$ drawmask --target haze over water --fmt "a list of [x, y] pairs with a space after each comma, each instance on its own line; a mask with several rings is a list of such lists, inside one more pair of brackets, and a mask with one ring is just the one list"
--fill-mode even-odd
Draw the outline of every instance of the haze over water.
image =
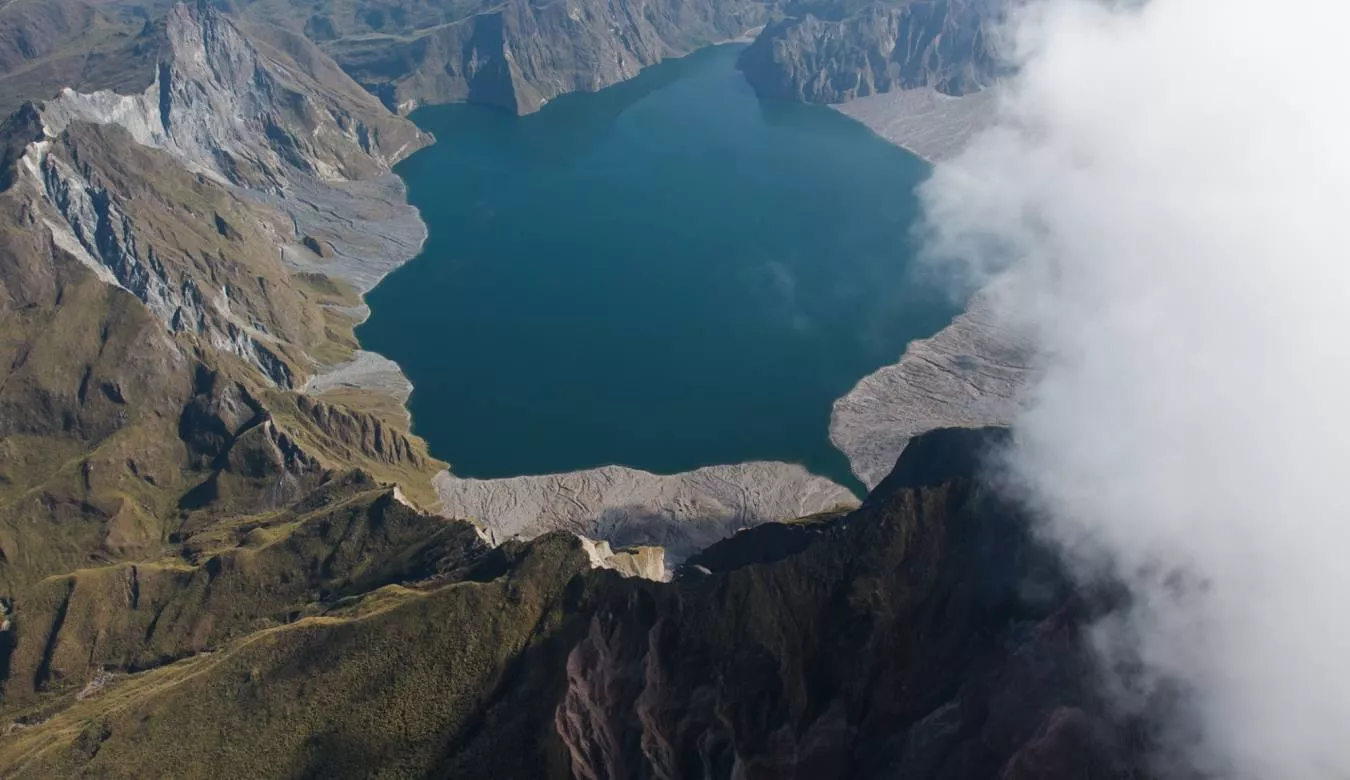
[[415, 431], [461, 476], [492, 477], [559, 472], [615, 463], [663, 473], [752, 460], [788, 460], [854, 487], [845, 459], [827, 440], [831, 404], [866, 374], [897, 359], [910, 339], [932, 335], [956, 313], [948, 299], [912, 274], [910, 229], [919, 207], [911, 190], [929, 172], [926, 164], [827, 108], [758, 100], [734, 66], [740, 46], [719, 46], [650, 69], [634, 80], [594, 94], [566, 96], [533, 116], [519, 117], [480, 106], [433, 107], [412, 117], [439, 140], [398, 168], [431, 233], [422, 255], [387, 278], [367, 297], [374, 315], [358, 332], [362, 345], [398, 361], [416, 387], [411, 402]]

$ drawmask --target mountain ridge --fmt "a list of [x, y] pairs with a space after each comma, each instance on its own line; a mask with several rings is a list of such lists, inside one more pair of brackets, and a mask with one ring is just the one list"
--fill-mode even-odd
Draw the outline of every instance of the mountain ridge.
[[999, 5], [995, 0], [906, 0], [890, 3], [871, 3], [854, 10], [841, 3], [807, 3], [800, 14], [772, 22], [741, 55], [740, 67], [759, 96], [816, 103], [837, 103], [890, 91], [929, 88], [946, 95], [959, 96], [982, 90], [996, 79], [1000, 72], [990, 27], [996, 22]]
[[[1005, 439], [997, 430], [944, 430], [920, 436], [864, 507], [842, 518], [756, 527], [709, 550], [716, 569], [690, 567], [675, 583], [656, 583], [591, 569], [582, 542], [560, 533], [477, 553], [472, 545], [443, 553], [440, 579], [386, 586], [327, 606], [212, 653], [147, 672], [111, 675], [60, 710], [15, 731], [0, 747], [0, 765], [35, 772], [135, 776], [149, 773], [360, 776], [374, 765], [395, 776], [520, 777], [773, 777], [1120, 778], [1144, 776], [1139, 738], [1114, 728], [1114, 713], [1092, 692], [1092, 665], [1080, 633], [1097, 608], [1072, 594], [1050, 554], [1034, 545], [1021, 514], [981, 477], [987, 454]], [[811, 537], [770, 560], [745, 560], [743, 552], [766, 549], [755, 537], [786, 533]], [[232, 736], [218, 740], [206, 723], [221, 724]]]

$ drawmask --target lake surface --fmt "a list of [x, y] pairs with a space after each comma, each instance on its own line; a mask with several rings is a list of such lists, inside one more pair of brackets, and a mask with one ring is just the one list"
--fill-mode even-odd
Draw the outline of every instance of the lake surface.
[[495, 477], [558, 472], [615, 463], [667, 474], [713, 464], [765, 459], [793, 461], [856, 488], [844, 457], [827, 440], [831, 404], [866, 374], [897, 360], [909, 340], [934, 334], [956, 313], [950, 300], [912, 273], [910, 229], [919, 208], [912, 189], [929, 173], [926, 164], [828, 108], [758, 100], [734, 67], [740, 46], [719, 46], [651, 68], [635, 80], [593, 94], [567, 96], [526, 118], [479, 106], [432, 107], [412, 117], [439, 140], [397, 168], [431, 232], [422, 255], [388, 277], [367, 297], [374, 315], [358, 332], [362, 345], [398, 361], [416, 387], [410, 402], [415, 431], [461, 476]]

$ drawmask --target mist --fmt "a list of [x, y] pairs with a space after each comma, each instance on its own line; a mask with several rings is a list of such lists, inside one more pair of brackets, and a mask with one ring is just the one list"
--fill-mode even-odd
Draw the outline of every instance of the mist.
[[1004, 43], [1020, 74], [1004, 87], [999, 122], [952, 161], [939, 165], [923, 193], [928, 254], [975, 283], [1004, 272], [1017, 278], [998, 303], [1010, 326], [1029, 328], [1040, 350], [1039, 377], [1015, 423], [1009, 468], [1080, 578], [1123, 581], [1132, 596], [1127, 613], [1096, 631], [1105, 681], [1122, 707], [1143, 710], [1163, 687], [1181, 692], [1160, 737], [1163, 774], [1292, 780], [1350, 777], [1350, 322], [1350, 126], [1344, 86], [1350, 74], [1350, 4], [1328, 0], [1165, 0], [1118, 4], [1050, 0], [1016, 13]]

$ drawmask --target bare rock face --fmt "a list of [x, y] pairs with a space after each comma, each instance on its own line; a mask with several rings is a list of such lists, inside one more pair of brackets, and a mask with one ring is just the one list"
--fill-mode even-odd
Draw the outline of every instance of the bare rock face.
[[662, 546], [671, 565], [743, 528], [777, 520], [784, 520], [856, 505], [856, 498], [846, 489], [822, 477], [813, 476], [799, 465], [759, 462], [729, 466], [713, 466], [686, 473], [665, 476], [617, 466], [546, 476], [529, 476], [489, 480], [463, 479], [444, 471], [433, 480], [446, 517], [470, 520], [485, 528], [494, 543], [510, 538], [530, 539], [552, 531], [564, 531], [607, 542], [616, 547]]
[[665, 581], [669, 579], [669, 574], [665, 566], [665, 554], [663, 548], [651, 546], [644, 546], [614, 550], [607, 542], [578, 537], [594, 568], [613, 570], [625, 577], [637, 577], [654, 581]]
[[[273, 246], [284, 238], [287, 227], [279, 214], [252, 207], [214, 180], [197, 180], [166, 152], [137, 145], [121, 126], [74, 122], [49, 139], [32, 144], [21, 165], [22, 192], [30, 197], [57, 245], [83, 263], [103, 281], [131, 292], [173, 333], [192, 333], [213, 346], [253, 365], [277, 386], [290, 387], [296, 372], [281, 343], [305, 344], [311, 326], [294, 295], [280, 285]], [[279, 284], [263, 297], [255, 294], [260, 276], [270, 276]], [[213, 210], [196, 220], [181, 211], [183, 207]], [[187, 225], [174, 225], [178, 216], [188, 216]]]
[[[0, 482], [9, 486], [0, 515], [0, 581], [7, 590], [52, 574], [117, 560], [154, 560], [180, 554], [183, 535], [224, 518], [274, 510], [342, 471], [360, 467], [378, 479], [403, 482], [411, 501], [431, 504], [429, 478], [439, 467], [381, 399], [350, 393], [305, 406], [294, 391], [326, 364], [350, 358], [357, 286], [330, 279], [341, 271], [369, 283], [415, 253], [425, 233], [388, 166], [429, 139], [366, 93], [314, 46], [283, 33], [252, 35], [202, 2], [155, 12], [144, 34], [157, 42], [143, 82], [129, 94], [66, 90], [47, 101], [27, 104], [0, 128], [0, 365]], [[288, 263], [306, 233], [331, 238], [335, 250], [322, 277]], [[12, 14], [33, 11], [37, 3], [24, 2], [0, 8], [0, 29]], [[316, 215], [324, 230], [307, 228], [305, 215]]]
[[421, 105], [465, 101], [495, 105], [518, 113], [531, 113], [562, 93], [594, 91], [635, 76], [638, 71], [665, 58], [684, 54], [707, 44], [736, 37], [768, 20], [768, 3], [751, 0], [569, 0], [562, 2], [512, 0], [502, 3], [370, 3], [358, 14], [339, 7], [320, 7], [308, 17], [298, 15], [293, 3], [273, 0], [238, 1], [239, 10], [251, 18], [300, 27], [360, 83], [402, 113]]
[[[985, 486], [979, 476], [983, 458], [1004, 439], [997, 431], [943, 430], [920, 438], [858, 512], [816, 525], [759, 526], [709, 551], [701, 571], [678, 577], [672, 587], [647, 587], [639, 593], [594, 589], [601, 599], [566, 661], [567, 688], [553, 718], [576, 778], [893, 778], [971, 780], [1005, 777], [1074, 780], [1147, 777], [1122, 728], [1092, 689], [1092, 659], [1080, 636], [1094, 608], [1073, 593], [1052, 556], [1037, 547], [1016, 507]], [[799, 545], [767, 545], [778, 554], [766, 557], [756, 537], [787, 534], [801, 537]]]
[[932, 88], [949, 96], [976, 92], [991, 81], [996, 71], [985, 26], [992, 20], [992, 0], [902, 0], [898, 2], [871, 5], [839, 19], [816, 15], [835, 9], [809, 6], [806, 15], [771, 23], [741, 56], [741, 70], [760, 96], [820, 103], [839, 103], [860, 97], [899, 89]]
[[379, 174], [427, 141], [414, 127], [393, 117], [382, 117], [376, 102], [353, 84], [323, 84], [289, 57], [249, 39], [231, 21], [208, 6], [179, 4], [170, 10], [165, 21], [168, 53], [160, 62], [153, 84], [141, 94], [122, 95], [109, 91], [83, 94], [67, 89], [43, 106], [44, 121], [52, 136], [77, 121], [121, 125], [139, 144], [169, 150], [185, 163], [232, 183], [267, 189], [281, 188], [295, 172], [326, 180], [367, 178]]
[[[174, 333], [190, 333], [258, 368], [274, 385], [292, 387], [307, 361], [301, 356], [323, 324], [301, 320], [304, 309], [283, 279], [282, 263], [304, 239], [296, 232], [320, 222], [334, 241], [313, 245], [332, 256], [325, 273], [352, 276], [362, 290], [414, 253], [426, 234], [413, 209], [402, 202], [402, 186], [388, 182], [390, 166], [430, 140], [410, 123], [389, 113], [310, 44], [280, 32], [252, 39], [210, 6], [178, 4], [163, 19], [165, 50], [149, 88], [138, 94], [62, 92], [57, 98], [21, 112], [38, 131], [26, 146], [15, 146], [18, 173], [54, 242], [105, 281], [130, 291]], [[352, 262], [350, 244], [392, 237], [365, 255], [369, 262]]]

